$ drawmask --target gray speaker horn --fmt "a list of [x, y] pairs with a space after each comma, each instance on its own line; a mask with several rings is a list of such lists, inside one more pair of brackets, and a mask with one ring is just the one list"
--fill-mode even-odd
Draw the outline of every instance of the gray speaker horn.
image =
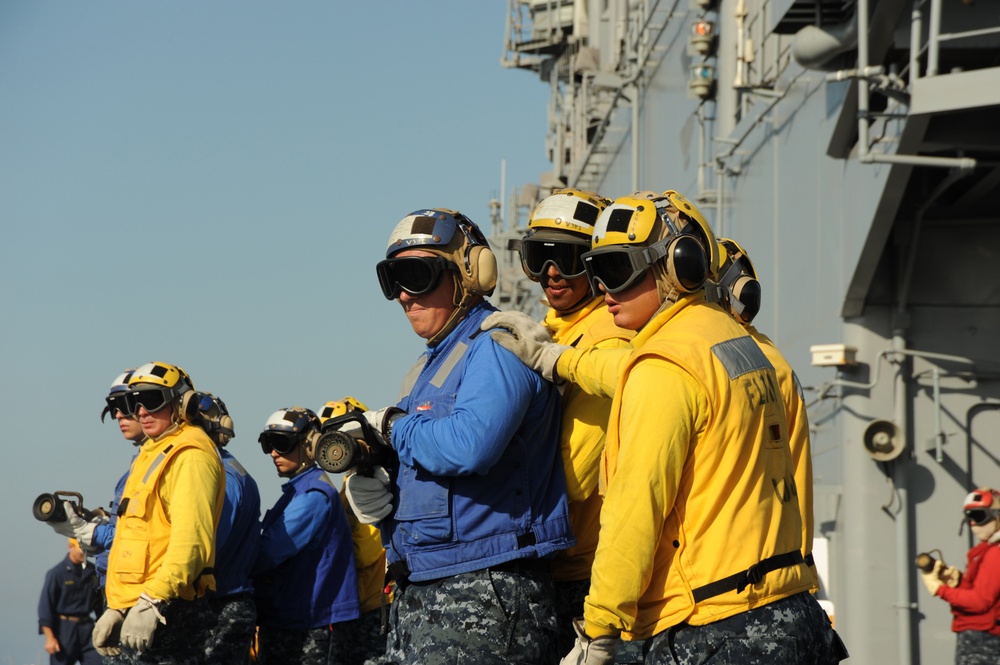
[[866, 426], [863, 435], [864, 446], [869, 454], [875, 461], [884, 462], [895, 460], [903, 451], [904, 447], [898, 427], [890, 421], [878, 419], [873, 421]]

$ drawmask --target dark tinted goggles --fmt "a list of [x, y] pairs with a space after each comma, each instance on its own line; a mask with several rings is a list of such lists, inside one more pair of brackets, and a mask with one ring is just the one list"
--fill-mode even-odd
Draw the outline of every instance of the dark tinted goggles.
[[127, 402], [128, 414], [138, 414], [139, 407], [143, 407], [147, 412], [152, 413], [158, 411], [171, 403], [173, 399], [173, 393], [168, 389], [153, 388], [153, 389], [136, 390], [128, 392], [124, 396]]
[[599, 292], [599, 284], [608, 293], [615, 294], [627, 289], [642, 278], [653, 262], [648, 260], [647, 248], [632, 247], [628, 248], [621, 247], [610, 250], [596, 250], [592, 252], [585, 253], [582, 258], [589, 279], [595, 292]]
[[291, 433], [276, 431], [265, 431], [260, 434], [258, 440], [264, 453], [269, 455], [273, 449], [280, 455], [287, 455], [295, 449], [299, 442], [299, 438]]
[[970, 524], [981, 526], [986, 524], [995, 519], [996, 519], [997, 515], [994, 511], [985, 509], [970, 509], [964, 511], [965, 517]]
[[383, 260], [376, 265], [376, 271], [384, 297], [389, 300], [398, 298], [401, 292], [405, 291], [411, 295], [418, 296], [434, 290], [440, 283], [445, 270], [449, 269], [453, 265], [442, 257], [410, 256]]
[[110, 395], [105, 398], [107, 406], [106, 412], [110, 414], [114, 419], [119, 411], [126, 417], [131, 417], [135, 415], [133, 411], [133, 406], [127, 394], [119, 393], [114, 395]]
[[553, 264], [562, 276], [568, 278], [578, 277], [586, 273], [581, 256], [589, 250], [590, 246], [587, 242], [576, 243], [527, 238], [520, 241], [520, 251], [523, 268], [530, 277], [537, 280], [546, 272], [548, 265]]

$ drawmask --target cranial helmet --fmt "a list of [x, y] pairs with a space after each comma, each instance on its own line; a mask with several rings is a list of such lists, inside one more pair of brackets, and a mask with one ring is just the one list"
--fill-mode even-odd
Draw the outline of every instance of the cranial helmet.
[[315, 459], [315, 447], [320, 435], [320, 420], [314, 412], [301, 406], [294, 406], [280, 409], [272, 414], [267, 420], [264, 428], [259, 437], [259, 441], [264, 445], [266, 437], [270, 434], [275, 433], [288, 436], [297, 445], [302, 446], [307, 457], [311, 460]]
[[150, 412], [159, 410], [163, 405], [173, 404], [175, 416], [179, 416], [179, 409], [181, 402], [181, 396], [193, 389], [193, 383], [187, 373], [181, 367], [161, 362], [150, 362], [136, 369], [128, 379], [128, 397], [134, 405], [132, 412], [138, 414], [138, 406], [144, 406]]
[[597, 220], [600, 214], [612, 201], [593, 192], [569, 188], [556, 190], [549, 196], [542, 200], [533, 210], [529, 219], [528, 228], [534, 231], [546, 229], [573, 234], [584, 239], [589, 243]]
[[719, 238], [719, 264], [714, 272], [720, 287], [722, 287], [725, 304], [733, 317], [745, 325], [750, 324], [758, 313], [761, 305], [761, 289], [754, 266], [743, 248], [734, 241], [727, 238]]
[[[511, 239], [508, 243], [508, 248], [519, 252], [523, 271], [530, 280], [539, 281], [553, 265], [562, 277], [571, 279], [583, 276], [585, 271], [581, 256], [590, 248], [594, 226], [601, 212], [612, 202], [596, 193], [575, 189], [558, 189], [539, 203], [532, 212], [529, 221], [527, 234], [521, 239]], [[596, 293], [588, 280], [590, 290], [579, 307]]]
[[412, 212], [397, 224], [390, 236], [385, 258], [390, 259], [400, 252], [410, 249], [423, 250], [444, 258], [457, 275], [453, 300], [456, 309], [443, 328], [427, 343], [435, 344], [446, 336], [465, 315], [477, 298], [491, 295], [496, 285], [497, 277], [497, 262], [485, 236], [475, 223], [458, 211], [442, 209], [423, 209]]
[[991, 488], [980, 488], [973, 491], [966, 496], [963, 505], [963, 509], [968, 517], [968, 512], [977, 510], [990, 511], [992, 519], [996, 519], [1000, 514], [1000, 492]]
[[671, 189], [661, 194], [644, 191], [616, 199], [600, 216], [595, 227], [591, 250], [583, 257], [593, 281], [601, 282], [606, 290], [613, 293], [629, 288], [643, 276], [648, 268], [653, 267], [661, 303], [676, 300], [680, 295], [697, 291], [702, 288], [716, 260], [718, 249], [714, 234], [701, 213], [681, 195]]
[[368, 407], [356, 399], [350, 396], [346, 396], [340, 401], [327, 401], [318, 413], [318, 417], [321, 423], [331, 418], [338, 417], [350, 411], [357, 411], [361, 412], [368, 411]]
[[115, 417], [115, 410], [121, 410], [125, 405], [124, 400], [118, 401], [114, 397], [124, 394], [129, 390], [128, 382], [135, 369], [128, 369], [116, 377], [110, 387], [106, 401], [106, 405], [101, 413], [101, 421], [104, 422], [105, 416], [109, 414]]

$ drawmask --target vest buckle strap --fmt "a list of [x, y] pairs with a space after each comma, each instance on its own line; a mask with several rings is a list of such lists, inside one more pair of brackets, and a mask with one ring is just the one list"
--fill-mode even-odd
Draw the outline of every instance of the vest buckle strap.
[[746, 570], [697, 588], [692, 591], [696, 604], [734, 589], [739, 594], [749, 585], [754, 585], [762, 582], [767, 573], [804, 563], [804, 558], [799, 550], [769, 557], [751, 566]]

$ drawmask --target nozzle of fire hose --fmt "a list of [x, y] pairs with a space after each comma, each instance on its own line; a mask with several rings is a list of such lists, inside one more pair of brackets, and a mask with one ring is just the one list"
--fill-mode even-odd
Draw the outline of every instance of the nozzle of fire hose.
[[[930, 554], [932, 553], [919, 553], [915, 560], [915, 566], [923, 572], [928, 573], [932, 571], [936, 563], [937, 559]], [[943, 557], [940, 550], [936, 549], [930, 551], [933, 553], [937, 553], [943, 562]]]

